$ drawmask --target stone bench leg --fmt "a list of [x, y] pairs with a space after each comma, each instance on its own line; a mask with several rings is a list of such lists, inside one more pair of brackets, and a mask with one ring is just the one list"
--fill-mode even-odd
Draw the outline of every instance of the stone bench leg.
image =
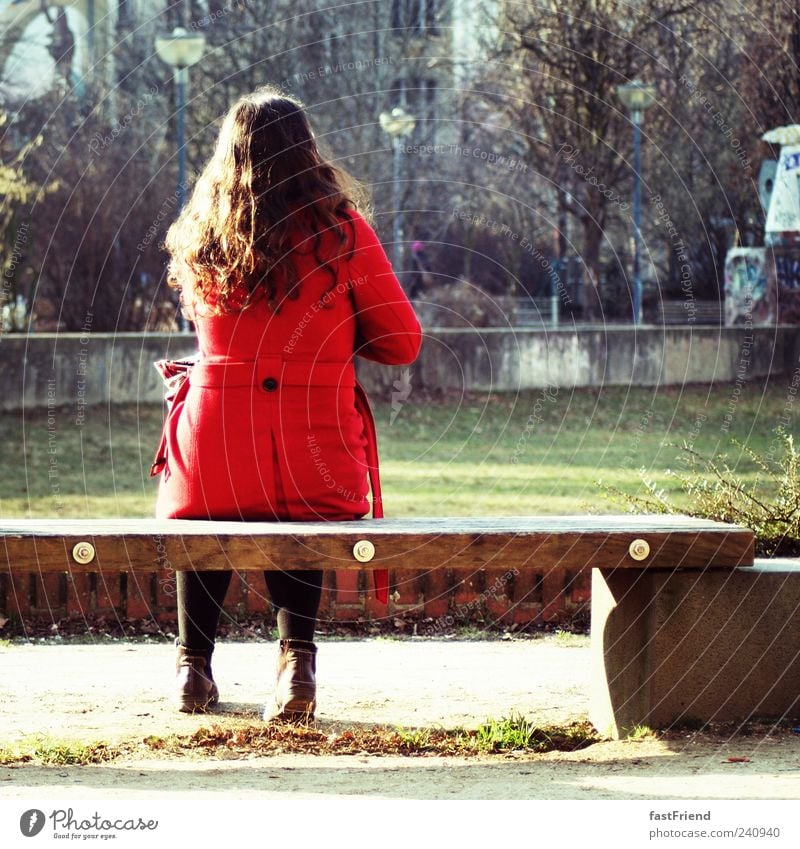
[[755, 720], [795, 720], [800, 718], [800, 565], [794, 560], [757, 560], [755, 566], [727, 570], [685, 571], [592, 569], [591, 633], [593, 674], [590, 717], [597, 730], [616, 739], [626, 736], [637, 724], [660, 730], [672, 725]]

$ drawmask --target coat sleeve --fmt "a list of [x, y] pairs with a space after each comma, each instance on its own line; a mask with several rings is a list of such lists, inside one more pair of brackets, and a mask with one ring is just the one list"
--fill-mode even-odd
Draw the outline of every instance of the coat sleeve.
[[355, 234], [354, 250], [347, 267], [356, 316], [355, 354], [388, 365], [402, 365], [412, 363], [418, 356], [422, 338], [420, 323], [396, 275], [376, 233], [360, 213], [350, 212], [354, 222]]

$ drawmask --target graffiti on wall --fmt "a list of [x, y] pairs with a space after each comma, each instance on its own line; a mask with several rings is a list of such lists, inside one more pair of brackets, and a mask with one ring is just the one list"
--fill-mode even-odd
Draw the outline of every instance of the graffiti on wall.
[[729, 326], [746, 324], [759, 325], [780, 323], [785, 324], [800, 324], [800, 248], [747, 247], [730, 249], [727, 254], [725, 265], [725, 323]]

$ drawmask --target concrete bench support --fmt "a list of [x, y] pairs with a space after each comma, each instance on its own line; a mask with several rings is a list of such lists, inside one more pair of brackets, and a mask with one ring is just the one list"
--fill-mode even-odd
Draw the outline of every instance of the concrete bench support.
[[638, 724], [661, 730], [675, 724], [800, 719], [800, 560], [756, 560], [753, 566], [724, 570], [672, 570], [592, 569], [592, 647], [593, 687], [590, 719], [600, 732], [622, 737]]

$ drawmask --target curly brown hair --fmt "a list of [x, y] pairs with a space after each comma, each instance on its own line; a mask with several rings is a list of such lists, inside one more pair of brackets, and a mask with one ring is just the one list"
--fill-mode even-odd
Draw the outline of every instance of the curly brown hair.
[[300, 100], [269, 84], [239, 98], [224, 118], [213, 155], [199, 177], [188, 202], [166, 234], [164, 247], [170, 256], [167, 272], [167, 284], [180, 290], [185, 316], [193, 318], [196, 303], [203, 304], [203, 313], [221, 314], [239, 311], [264, 296], [276, 313], [283, 298], [297, 298], [300, 286], [292, 259], [290, 237], [299, 231], [312, 241], [315, 258], [332, 276], [332, 287], [337, 282], [337, 256], [320, 256], [323, 233], [334, 230], [342, 247], [349, 240], [345, 228], [353, 220], [344, 211], [354, 209], [371, 220], [368, 196], [361, 184], [321, 152]]

